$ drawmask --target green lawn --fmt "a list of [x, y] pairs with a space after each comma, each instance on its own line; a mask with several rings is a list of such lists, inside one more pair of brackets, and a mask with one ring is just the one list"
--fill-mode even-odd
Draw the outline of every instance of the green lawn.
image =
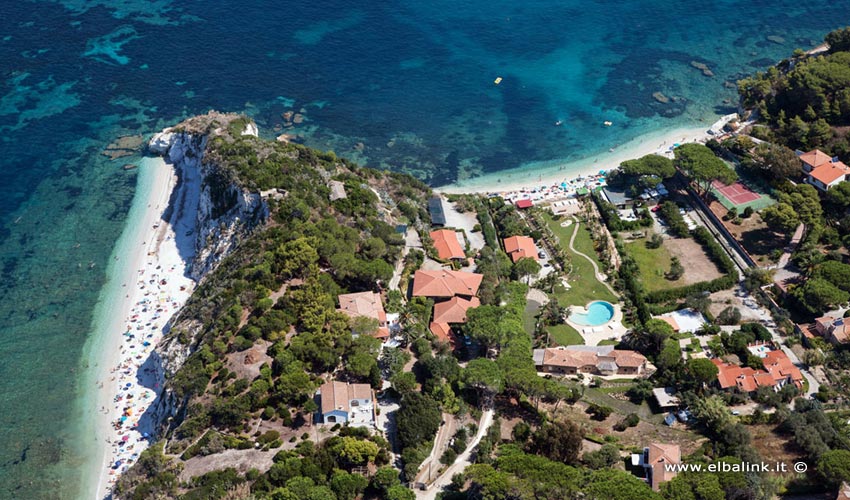
[[[567, 227], [560, 227], [561, 220], [555, 221], [550, 214], [545, 214], [546, 222], [553, 232], [557, 236], [564, 251], [571, 256], [573, 267], [572, 273], [568, 276], [568, 281], [571, 287], [567, 290], [561, 286], [556, 286], [555, 295], [562, 306], [576, 305], [584, 307], [590, 302], [596, 300], [603, 300], [613, 303], [619, 302], [617, 298], [611, 291], [596, 279], [591, 263], [585, 258], [572, 252], [569, 248], [569, 241], [576, 228], [575, 222]], [[577, 235], [574, 244], [577, 249], [583, 252], [598, 263], [598, 260], [588, 229], [582, 224]]]
[[574, 328], [567, 324], [562, 324], [549, 327], [548, 331], [550, 335], [550, 342], [559, 345], [584, 345], [584, 340], [580, 334]]
[[647, 248], [645, 244], [645, 237], [632, 242], [626, 243], [624, 247], [627, 253], [634, 258], [637, 263], [640, 270], [641, 280], [647, 292], [678, 287], [684, 285], [684, 278], [674, 281], [667, 280], [663, 275], [670, 270], [671, 260], [671, 256], [664, 246], [654, 249]]

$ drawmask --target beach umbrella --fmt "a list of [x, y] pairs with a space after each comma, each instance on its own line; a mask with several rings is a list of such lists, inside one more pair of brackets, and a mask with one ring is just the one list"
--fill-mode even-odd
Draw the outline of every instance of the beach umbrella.
[[129, 441], [129, 437], [128, 435], [124, 435], [122, 438], [122, 441], [125, 442]]

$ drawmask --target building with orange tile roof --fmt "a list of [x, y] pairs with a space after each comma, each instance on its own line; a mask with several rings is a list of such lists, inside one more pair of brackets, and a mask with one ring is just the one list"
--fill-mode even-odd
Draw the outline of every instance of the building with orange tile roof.
[[834, 158], [819, 150], [816, 149], [799, 155], [802, 165], [802, 169], [806, 177], [806, 182], [814, 186], [821, 191], [825, 191], [843, 181], [850, 179], [850, 168], [842, 162]]
[[446, 301], [440, 302], [434, 305], [433, 314], [433, 322], [451, 324], [464, 323], [467, 321], [467, 312], [470, 308], [474, 308], [480, 306], [480, 301], [477, 297], [473, 297], [469, 300], [456, 296]]
[[319, 389], [319, 394], [321, 401], [320, 408], [323, 424], [347, 423], [354, 426], [368, 426], [374, 424], [374, 402], [372, 390], [369, 384], [352, 384], [336, 381], [331, 381], [323, 384]]
[[455, 338], [454, 333], [451, 328], [449, 324], [445, 323], [430, 322], [429, 329], [435, 336], [439, 341], [448, 343], [454, 346], [455, 342]]
[[440, 270], [432, 271], [417, 270], [414, 275], [413, 296], [419, 296], [437, 298], [448, 298], [456, 295], [470, 297], [476, 295], [483, 278], [481, 274], [456, 271]]
[[843, 482], [840, 486], [836, 495], [836, 500], [850, 500], [850, 486], [847, 482]]
[[465, 259], [466, 256], [458, 240], [458, 233], [452, 230], [445, 229], [441, 229], [430, 232], [430, 236], [433, 241], [434, 246], [440, 259], [448, 260], [453, 259]]
[[744, 367], [724, 362], [717, 358], [710, 360], [718, 367], [717, 383], [721, 389], [737, 388], [743, 392], [749, 393], [757, 391], [761, 387], [771, 387], [775, 390], [779, 390], [787, 384], [792, 383], [798, 387], [802, 387], [803, 375], [782, 350], [773, 350], [766, 353], [762, 360], [765, 370], [755, 370], [750, 367]]
[[512, 236], [503, 240], [505, 248], [505, 252], [510, 256], [513, 262], [517, 262], [520, 258], [531, 258], [538, 261], [537, 249], [532, 238], [525, 236]]
[[826, 315], [815, 320], [815, 330], [826, 339], [832, 343], [838, 345], [850, 343], [850, 318], [843, 318], [839, 311], [835, 313]]
[[534, 349], [533, 354], [534, 364], [539, 372], [572, 375], [580, 373], [600, 375], [641, 375], [647, 373], [648, 362], [646, 358], [638, 352], [626, 350], [617, 350], [612, 346], [591, 346], [579, 345], [577, 346], [565, 346], [543, 349]]
[[646, 480], [650, 485], [654, 491], [659, 491], [661, 484], [671, 480], [678, 474], [675, 470], [670, 470], [669, 466], [681, 463], [681, 454], [680, 447], [675, 444], [652, 443], [644, 448], [641, 463], [646, 472]]
[[338, 310], [352, 318], [361, 317], [366, 317], [374, 319], [378, 321], [378, 331], [374, 336], [385, 339], [389, 337], [389, 331], [387, 327], [387, 319], [385, 311], [383, 307], [380, 294], [369, 291], [349, 294], [341, 294], [338, 298], [340, 305]]
[[803, 171], [807, 173], [822, 165], [829, 163], [834, 159], [818, 149], [817, 149], [804, 153], [800, 153], [799, 157], [802, 163]]

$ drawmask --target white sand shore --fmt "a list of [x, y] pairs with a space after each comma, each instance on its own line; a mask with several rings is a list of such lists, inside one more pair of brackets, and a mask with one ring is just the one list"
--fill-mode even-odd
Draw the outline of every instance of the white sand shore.
[[581, 160], [568, 162], [558, 160], [530, 163], [514, 169], [505, 170], [462, 181], [454, 184], [437, 188], [436, 191], [450, 194], [465, 193], [498, 193], [528, 191], [555, 185], [573, 180], [579, 177], [586, 177], [617, 168], [621, 162], [653, 153], [665, 154], [674, 143], [705, 142], [710, 138], [706, 126], [689, 128], [681, 128], [643, 135], [610, 151], [590, 156]]
[[200, 180], [194, 172], [184, 173], [178, 194], [178, 205], [167, 222], [163, 220], [172, 192], [178, 183], [174, 168], [159, 158], [143, 160], [137, 192], [124, 233], [116, 248], [109, 274], [110, 281], [105, 288], [95, 316], [101, 339], [91, 353], [92, 359], [97, 359], [96, 402], [88, 412], [94, 422], [95, 439], [99, 446], [97, 484], [83, 490], [95, 492], [98, 499], [109, 497], [111, 488], [118, 476], [132, 464], [148, 443], [143, 435], [153, 432], [140, 419], [160, 391], [163, 378], [150, 356], [154, 348], [161, 339], [167, 322], [187, 300], [194, 287], [194, 281], [186, 276], [186, 262], [194, 254], [186, 232], [194, 230]]

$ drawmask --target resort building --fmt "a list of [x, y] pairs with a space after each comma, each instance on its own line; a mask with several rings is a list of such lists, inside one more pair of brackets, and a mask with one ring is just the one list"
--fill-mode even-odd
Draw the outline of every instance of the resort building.
[[467, 258], [458, 239], [458, 234], [456, 231], [445, 229], [433, 231], [429, 233], [435, 248], [440, 259], [446, 260], [457, 259], [461, 260]]
[[846, 344], [850, 342], [850, 318], [845, 319], [839, 310], [828, 314], [815, 320], [814, 328], [816, 332], [830, 342], [836, 345]]
[[534, 349], [533, 354], [534, 363], [538, 372], [566, 375], [585, 374], [608, 376], [609, 375], [647, 375], [648, 362], [646, 358], [638, 352], [627, 350], [615, 350], [613, 346], [592, 346], [578, 345], [541, 349]]
[[413, 296], [421, 296], [433, 298], [449, 298], [455, 295], [469, 297], [475, 296], [483, 278], [482, 274], [442, 270], [431, 271], [417, 270], [414, 275]]
[[505, 251], [511, 258], [513, 262], [516, 262], [522, 258], [531, 258], [538, 261], [538, 252], [533, 239], [527, 236], [512, 236], [503, 240]]
[[347, 423], [352, 426], [374, 426], [375, 421], [373, 392], [369, 384], [352, 384], [336, 381], [324, 383], [319, 389], [319, 394], [321, 401], [321, 422], [325, 424]]
[[798, 152], [806, 182], [814, 186], [818, 189], [824, 192], [841, 182], [850, 179], [850, 168], [842, 162], [816, 149], [803, 154]]
[[632, 454], [632, 464], [643, 468], [645, 472], [645, 479], [650, 485], [654, 491], [659, 491], [661, 484], [671, 480], [677, 475], [677, 472], [668, 469], [669, 466], [681, 463], [681, 451], [679, 446], [675, 444], [652, 443], [645, 447], [642, 454]]
[[389, 333], [386, 314], [383, 307], [380, 294], [369, 291], [349, 294], [343, 294], [338, 297], [340, 306], [338, 310], [352, 318], [361, 317], [366, 317], [374, 319], [378, 322], [378, 331], [374, 336], [378, 338], [385, 339], [389, 337]]
[[778, 391], [787, 384], [792, 383], [801, 389], [803, 378], [802, 374], [782, 350], [767, 350], [764, 343], [750, 345], [748, 349], [752, 348], [762, 360], [765, 370], [737, 366], [716, 358], [711, 360], [718, 368], [717, 383], [722, 390], [735, 388], [745, 393], [752, 393], [765, 386]]
[[528, 199], [520, 199], [515, 202], [515, 205], [517, 209], [526, 209], [530, 208], [534, 205], [533, 204], [532, 200]]

